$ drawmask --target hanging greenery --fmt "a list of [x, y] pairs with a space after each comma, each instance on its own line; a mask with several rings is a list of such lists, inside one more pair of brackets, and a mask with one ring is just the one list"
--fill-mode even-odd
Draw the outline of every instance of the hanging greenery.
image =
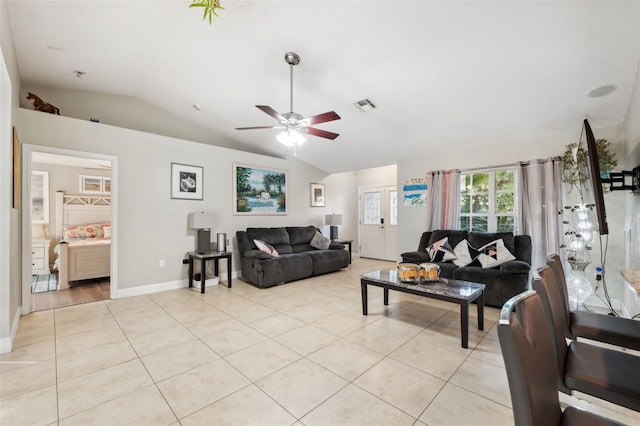
[[[588, 177], [587, 152], [584, 148], [582, 143], [579, 147], [577, 143], [566, 144], [566, 149], [561, 158], [562, 168], [562, 181], [571, 185], [572, 188], [580, 189], [581, 185], [587, 181]], [[608, 177], [608, 173], [617, 166], [617, 161], [615, 158], [615, 154], [610, 152], [609, 148], [610, 144], [606, 139], [597, 139], [596, 143], [601, 176]], [[574, 150], [577, 150], [574, 158]]]
[[193, 0], [189, 8], [198, 7], [202, 7], [204, 12], [203, 16], [203, 20], [208, 19], [210, 25], [212, 24], [212, 20], [214, 15], [218, 18], [218, 14], [216, 13], [216, 9], [222, 10], [225, 8], [220, 5], [220, 0]]

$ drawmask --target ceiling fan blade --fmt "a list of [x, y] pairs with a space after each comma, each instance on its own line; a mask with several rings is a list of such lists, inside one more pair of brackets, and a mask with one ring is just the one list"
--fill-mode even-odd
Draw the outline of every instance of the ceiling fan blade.
[[287, 121], [285, 117], [279, 113], [269, 106], [263, 105], [256, 105], [256, 107], [272, 117], [278, 120], [279, 121]]
[[280, 126], [256, 126], [254, 127], [246, 127], [236, 128], [236, 130], [245, 130], [262, 129], [271, 129], [279, 127]]
[[305, 118], [301, 121], [309, 125], [313, 125], [322, 123], [342, 119], [335, 111], [331, 111], [309, 117]]
[[316, 136], [325, 138], [333, 140], [337, 138], [339, 134], [315, 128], [309, 127], [307, 127], [303, 130], [310, 134]]

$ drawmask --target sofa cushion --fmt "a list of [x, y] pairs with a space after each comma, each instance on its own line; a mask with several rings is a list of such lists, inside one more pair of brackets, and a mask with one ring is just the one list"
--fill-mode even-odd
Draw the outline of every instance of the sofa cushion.
[[482, 247], [498, 239], [502, 239], [506, 248], [510, 253], [515, 254], [515, 248], [514, 237], [512, 232], [499, 232], [495, 233], [475, 232], [470, 232], [468, 238], [470, 244], [475, 247]]
[[480, 250], [470, 245], [467, 240], [463, 240], [455, 246], [454, 251], [456, 257], [453, 261], [458, 267], [471, 266], [482, 266], [477, 257], [481, 254]]
[[454, 260], [456, 256], [451, 246], [448, 241], [448, 236], [438, 241], [432, 243], [426, 250], [430, 257], [432, 262], [445, 262]]
[[270, 259], [263, 260], [255, 265], [258, 269], [258, 273], [261, 277], [260, 281], [264, 284], [270, 285], [278, 283], [293, 281], [309, 277], [311, 276], [313, 267], [311, 258], [305, 254], [286, 254], [278, 257], [274, 257]]
[[[256, 239], [267, 242], [273, 246], [277, 251], [280, 254], [292, 253], [291, 243], [290, 242], [288, 233], [284, 227], [277, 228], [247, 228], [246, 232], [251, 242]], [[253, 242], [253, 248], [257, 248]]]
[[329, 249], [331, 243], [330, 239], [324, 236], [320, 233], [317, 230], [316, 232], [310, 243], [310, 246], [314, 248], [322, 250], [326, 250]]
[[317, 275], [333, 272], [339, 269], [344, 268], [349, 266], [349, 253], [344, 250], [314, 250], [304, 253], [312, 259], [312, 275], [316, 276]]
[[256, 239], [253, 240], [253, 241], [259, 251], [263, 252], [271, 256], [277, 257], [279, 254], [275, 248], [268, 243], [264, 241]]
[[524, 273], [528, 274], [531, 268], [529, 264], [524, 261], [518, 260], [513, 260], [503, 263], [500, 267], [500, 273], [507, 273], [516, 274]]
[[465, 239], [468, 239], [468, 232], [465, 230], [436, 230], [431, 233], [429, 240], [428, 245], [430, 245], [437, 241], [441, 240], [443, 238], [448, 237], [448, 241], [451, 247], [455, 247], [459, 242]]
[[440, 277], [443, 278], [454, 278], [453, 274], [455, 270], [459, 269], [454, 263], [450, 262], [440, 262], [436, 264], [440, 267]]
[[318, 231], [315, 226], [307, 226], [305, 227], [286, 227], [286, 231], [289, 237], [289, 242], [291, 245], [304, 244], [309, 244], [315, 235]]
[[480, 248], [481, 254], [477, 257], [483, 268], [493, 268], [511, 260], [515, 260], [515, 256], [505, 248], [504, 243], [502, 239], [498, 239]]

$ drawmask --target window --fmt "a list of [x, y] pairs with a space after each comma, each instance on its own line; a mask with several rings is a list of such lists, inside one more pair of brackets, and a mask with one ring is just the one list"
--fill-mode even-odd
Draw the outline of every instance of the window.
[[517, 229], [516, 218], [516, 169], [506, 169], [493, 171], [470, 173], [462, 173], [460, 180], [461, 205], [460, 224], [460, 229], [465, 229], [469, 231], [486, 232], [499, 232], [510, 231], [515, 234]]

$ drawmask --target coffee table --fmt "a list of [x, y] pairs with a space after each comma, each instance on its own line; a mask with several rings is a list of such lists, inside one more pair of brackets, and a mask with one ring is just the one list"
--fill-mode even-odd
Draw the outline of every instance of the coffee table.
[[401, 282], [396, 270], [380, 270], [367, 273], [361, 276], [362, 307], [364, 316], [368, 314], [367, 286], [370, 285], [384, 288], [384, 305], [388, 305], [389, 290], [393, 290], [425, 297], [456, 303], [460, 305], [461, 335], [461, 343], [463, 348], [468, 348], [469, 306], [471, 302], [477, 301], [478, 330], [484, 330], [484, 284], [452, 279], [441, 279], [437, 281], [426, 282], [419, 284]]

